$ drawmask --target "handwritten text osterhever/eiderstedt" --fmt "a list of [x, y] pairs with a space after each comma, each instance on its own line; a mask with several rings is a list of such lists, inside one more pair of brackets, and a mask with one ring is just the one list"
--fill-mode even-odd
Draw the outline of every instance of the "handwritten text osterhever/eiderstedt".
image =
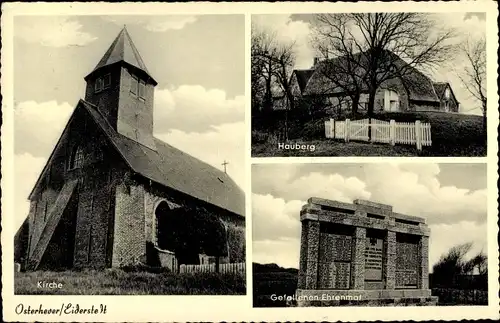
[[40, 304], [34, 307], [20, 303], [15, 307], [15, 313], [19, 315], [60, 315], [58, 316], [64, 315], [87, 314], [106, 314], [107, 310], [107, 305], [103, 304], [99, 304], [98, 306], [94, 305], [90, 307], [83, 307], [78, 304], [74, 304], [70, 303], [66, 304], [62, 303], [60, 308], [47, 308]]

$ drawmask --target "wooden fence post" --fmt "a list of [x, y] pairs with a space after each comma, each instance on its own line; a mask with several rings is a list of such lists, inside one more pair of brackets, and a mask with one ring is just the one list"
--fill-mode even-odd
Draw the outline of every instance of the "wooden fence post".
[[393, 147], [395, 145], [396, 127], [396, 125], [395, 120], [391, 119], [390, 122], [389, 134], [390, 136], [390, 143]]
[[345, 142], [349, 142], [350, 126], [350, 119], [346, 119], [345, 122]]
[[421, 122], [418, 120], [416, 120], [415, 123], [415, 134], [417, 150], [422, 150], [421, 133]]
[[331, 118], [330, 121], [330, 138], [336, 139], [335, 138], [335, 120]]

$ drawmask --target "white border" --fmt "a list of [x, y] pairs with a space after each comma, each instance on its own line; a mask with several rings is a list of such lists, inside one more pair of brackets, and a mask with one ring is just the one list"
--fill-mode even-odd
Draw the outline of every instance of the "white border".
[[[497, 57], [497, 4], [492, 1], [460, 2], [379, 2], [333, 3], [179, 3], [172, 4], [164, 3], [10, 3], [2, 5], [2, 109], [3, 114], [2, 137], [2, 235], [3, 265], [2, 288], [4, 321], [97, 321], [101, 322], [186, 321], [253, 321], [340, 320], [347, 321], [370, 320], [410, 320], [499, 318], [498, 279], [498, 249], [496, 237], [498, 233], [497, 220], [497, 155], [498, 148], [496, 131], [499, 118], [497, 106], [498, 98], [496, 83]], [[246, 172], [247, 275], [247, 296], [23, 296], [13, 296], [13, 211], [14, 206], [13, 191], [13, 61], [13, 17], [17, 15], [99, 15], [112, 13], [136, 15], [187, 14], [246, 14], [246, 108], [247, 133], [245, 138], [246, 150]], [[488, 36], [488, 91], [489, 95], [488, 120], [488, 158], [382, 158], [378, 157], [282, 158], [250, 158], [250, 78], [249, 49], [250, 29], [250, 13], [277, 13], [356, 12], [375, 11], [454, 12], [486, 12]], [[252, 261], [251, 188], [250, 163], [283, 163], [360, 162], [432, 162], [451, 163], [466, 162], [475, 163], [488, 162], [488, 228], [489, 288], [490, 306], [419, 307], [355, 308], [349, 307], [327, 308], [252, 308], [251, 265]], [[94, 316], [82, 315], [58, 316], [44, 315], [15, 315], [14, 307], [21, 302], [28, 305], [60, 308], [60, 304], [71, 302], [86, 306], [103, 303], [107, 304], [108, 314]]]

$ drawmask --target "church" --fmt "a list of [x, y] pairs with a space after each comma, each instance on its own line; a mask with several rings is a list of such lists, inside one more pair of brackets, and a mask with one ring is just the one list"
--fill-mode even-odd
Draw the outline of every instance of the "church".
[[[80, 99], [35, 184], [29, 196], [30, 205], [29, 214], [15, 237], [15, 259], [23, 271], [121, 267], [140, 265], [168, 268], [175, 271], [181, 263], [200, 264], [218, 262], [245, 262], [245, 242], [244, 193], [227, 174], [154, 137], [153, 132], [154, 88], [158, 84], [146, 67], [125, 26], [96, 66], [84, 79], [86, 83], [85, 99]], [[205, 243], [213, 236], [221, 236], [213, 223], [219, 223], [222, 230], [222, 247], [205, 247], [198, 240], [195, 247], [187, 248], [188, 241], [179, 241], [181, 236], [175, 230], [182, 225], [190, 234], [193, 242], [198, 232], [205, 230], [203, 239]]]

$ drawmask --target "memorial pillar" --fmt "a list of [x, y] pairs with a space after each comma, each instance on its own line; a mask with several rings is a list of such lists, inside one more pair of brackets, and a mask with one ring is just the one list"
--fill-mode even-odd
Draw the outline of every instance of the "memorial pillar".
[[429, 245], [428, 247], [429, 240], [429, 236], [422, 236], [419, 243], [420, 262], [418, 275], [419, 279], [417, 288], [422, 289], [429, 289], [428, 259]]
[[307, 227], [307, 256], [305, 284], [305, 289], [317, 289], [318, 263], [319, 253], [320, 221], [315, 221], [309, 220], [306, 225]]
[[396, 283], [395, 271], [396, 267], [396, 232], [392, 231], [387, 231], [387, 237], [385, 243], [385, 253], [386, 251], [385, 258], [384, 266], [385, 280], [385, 289], [395, 289]]
[[298, 282], [297, 289], [304, 289], [306, 286], [307, 259], [308, 255], [308, 221], [301, 221], [301, 239], [300, 252], [299, 269]]
[[356, 227], [355, 229], [354, 238], [352, 262], [352, 282], [351, 289], [360, 290], [364, 289], [365, 271], [365, 258], [366, 236], [366, 228]]

